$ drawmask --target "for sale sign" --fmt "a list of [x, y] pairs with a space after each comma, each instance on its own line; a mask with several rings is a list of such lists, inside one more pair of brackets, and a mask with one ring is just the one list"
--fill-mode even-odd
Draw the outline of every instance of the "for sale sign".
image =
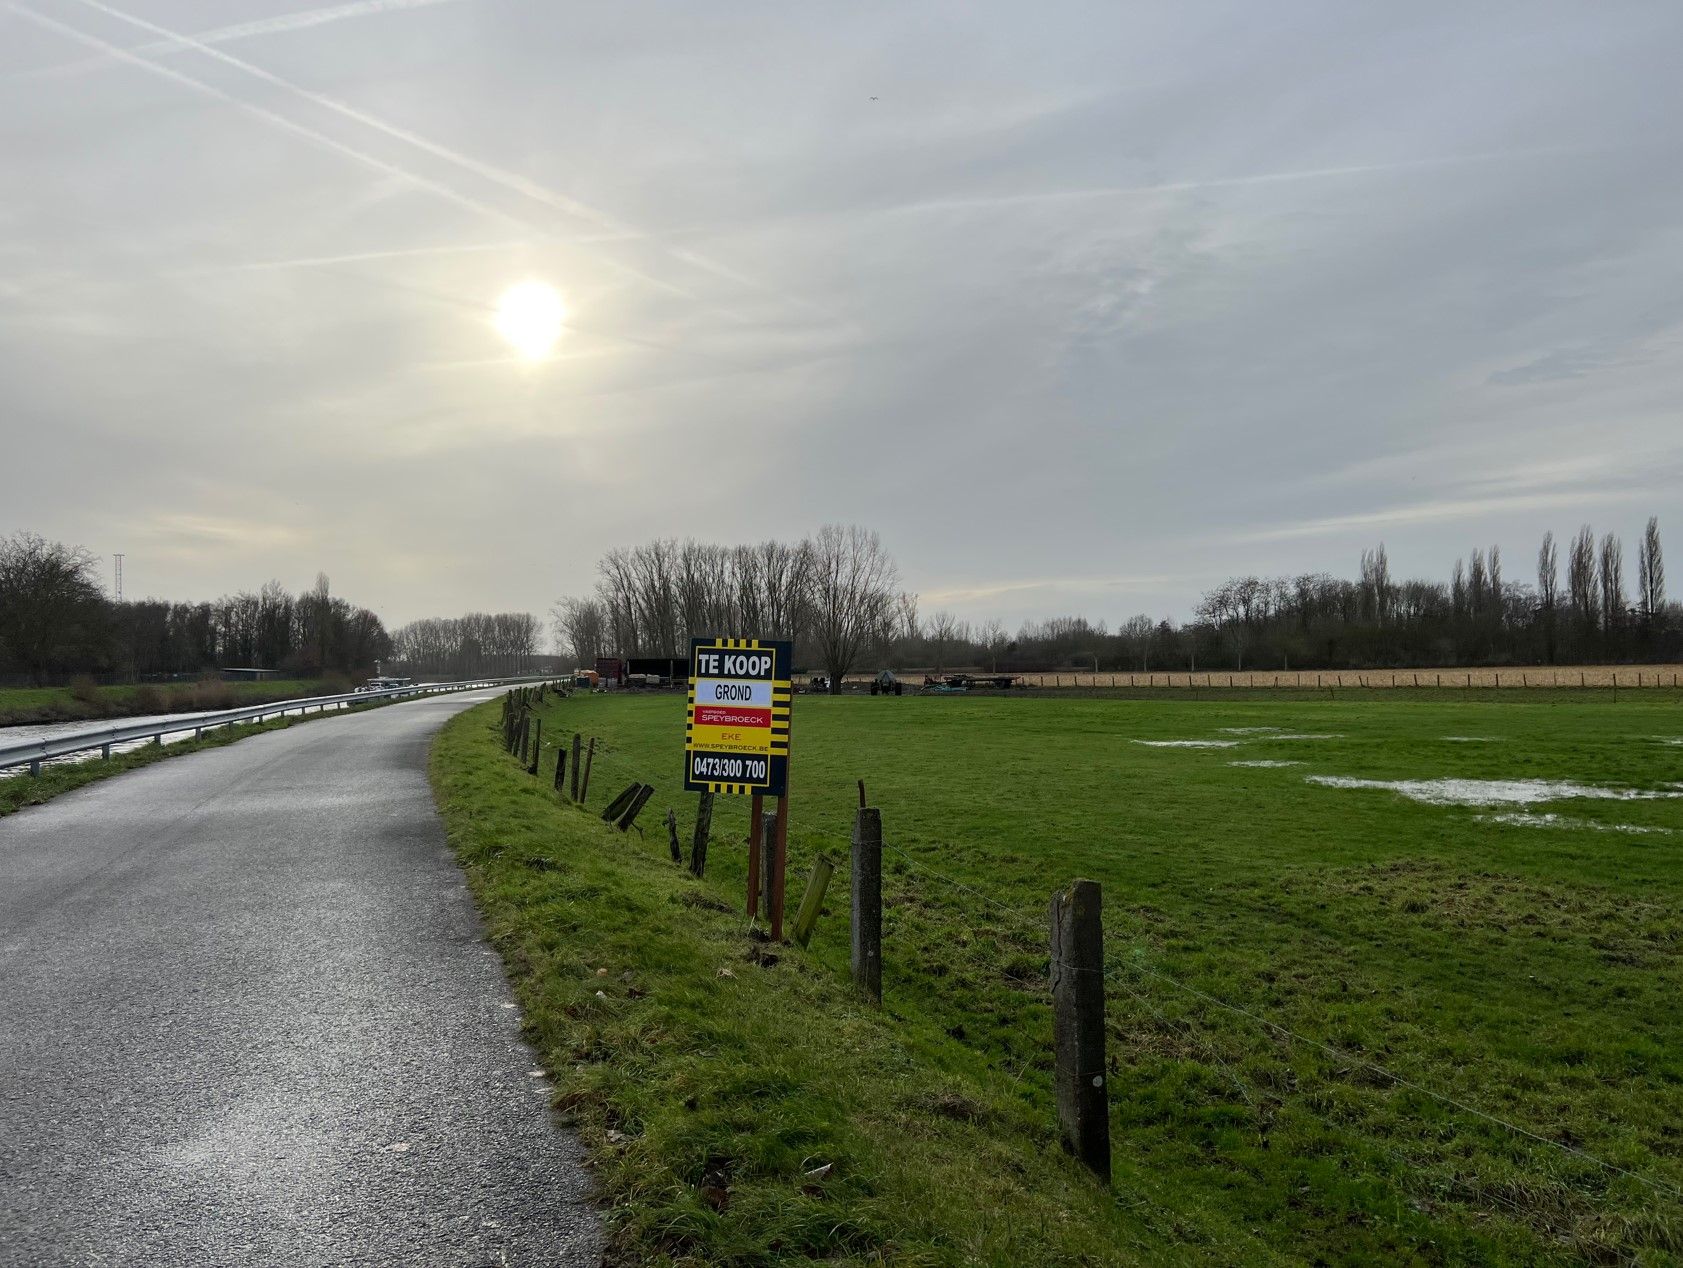
[[685, 789], [730, 794], [785, 795], [789, 752], [792, 646], [790, 642], [741, 639], [693, 639], [691, 645], [688, 706], [685, 743]]

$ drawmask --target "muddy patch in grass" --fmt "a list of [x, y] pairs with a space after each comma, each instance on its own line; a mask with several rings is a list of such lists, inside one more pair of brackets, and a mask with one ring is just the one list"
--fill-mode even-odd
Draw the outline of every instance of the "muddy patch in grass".
[[1643, 900], [1623, 891], [1594, 886], [1554, 887], [1526, 877], [1498, 873], [1466, 874], [1436, 860], [1414, 859], [1330, 872], [1317, 880], [1286, 884], [1285, 888], [1302, 894], [1362, 901], [1441, 929], [1480, 930], [1521, 936], [1585, 942], [1600, 954], [1646, 961], [1675, 955], [1683, 945], [1683, 915], [1666, 903]]

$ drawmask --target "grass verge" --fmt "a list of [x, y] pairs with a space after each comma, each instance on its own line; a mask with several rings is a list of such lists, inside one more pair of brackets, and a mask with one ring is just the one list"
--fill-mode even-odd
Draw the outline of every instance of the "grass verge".
[[[1377, 692], [1323, 699], [799, 698], [790, 901], [819, 851], [838, 860], [831, 901], [811, 950], [789, 958], [846, 993], [846, 841], [859, 777], [885, 815], [885, 965], [890, 1040], [915, 1069], [998, 1113], [1018, 1140], [1051, 1149], [1044, 905], [1052, 888], [1084, 875], [1104, 884], [1116, 1185], [1136, 1222], [1097, 1228], [1110, 1257], [1253, 1261], [1668, 1264], [1683, 1261], [1679, 1123], [1683, 1123], [1683, 921], [1680, 701], [1675, 693], [1512, 693], [1490, 700]], [[675, 790], [683, 697], [596, 695], [551, 702], [541, 710], [545, 736], [596, 735], [593, 807], [637, 777], [662, 786], [644, 813], [653, 837], [668, 805], [688, 824], [694, 800]], [[1424, 804], [1382, 786], [1327, 787], [1323, 776], [1356, 780], [1555, 780], [1638, 790], [1631, 800], [1564, 797], [1517, 816], [1495, 807]], [[462, 791], [483, 817], [552, 800], [480, 733], [485, 762]], [[742, 886], [742, 803], [722, 802], [706, 893], [735, 905]], [[589, 899], [557, 899], [551, 958], [513, 971], [571, 985], [568, 922]], [[557, 826], [579, 816], [549, 804], [531, 839], [562, 875], [576, 864]], [[609, 838], [622, 861], [665, 875], [664, 843]], [[799, 1012], [797, 1030], [835, 1038], [839, 1018], [824, 1005]], [[1057, 1240], [1019, 1252], [1026, 1263], [1090, 1253]], [[748, 1072], [787, 1068], [771, 1046], [739, 1050]], [[637, 902], [632, 926], [689, 918]], [[661, 1015], [680, 1048], [699, 1019]], [[1458, 1100], [1520, 1126], [1517, 1132], [1454, 1106]], [[624, 965], [603, 961], [614, 975], [640, 963], [634, 934]], [[1021, 1224], [1037, 1198], [997, 1209]], [[605, 1031], [603, 1062], [617, 1062], [617, 1032]], [[618, 1196], [635, 1213], [645, 1200], [634, 1186]], [[946, 1184], [930, 1186], [930, 1203], [950, 1205]], [[1058, 1194], [1045, 1171], [1024, 1186]], [[508, 925], [505, 954], [527, 935]]]
[[[591, 811], [562, 804], [546, 780], [529, 777], [501, 749], [494, 703], [451, 719], [433, 747], [432, 777], [447, 829], [524, 1010], [529, 1037], [556, 1082], [558, 1106], [590, 1148], [610, 1222], [612, 1255], [622, 1263], [751, 1265], [799, 1262], [999, 1265], [1273, 1259], [1213, 1204], [1180, 1201], [1171, 1211], [1158, 1179], [1122, 1158], [1115, 1191], [1100, 1186], [1056, 1148], [1041, 1098], [1020, 1077], [972, 1053], [963, 1035], [892, 999], [881, 1013], [858, 1001], [840, 975], [799, 949], [762, 942], [741, 915], [731, 873], [699, 881], [669, 861], [664, 842], [616, 832]], [[1028, 1024], [1049, 1032], [1049, 1013], [1037, 983], [1027, 988]], [[826, 937], [845, 936], [846, 894], [831, 890]], [[606, 764], [595, 772], [597, 806], [618, 788]], [[714, 852], [733, 854], [720, 816]]]
[[350, 690], [348, 679], [337, 678], [326, 680], [274, 680], [262, 682], [228, 682], [217, 679], [186, 683], [95, 686], [90, 681], [76, 686], [49, 688], [0, 688], [0, 726], [6, 726], [229, 709], [313, 695], [342, 693]]

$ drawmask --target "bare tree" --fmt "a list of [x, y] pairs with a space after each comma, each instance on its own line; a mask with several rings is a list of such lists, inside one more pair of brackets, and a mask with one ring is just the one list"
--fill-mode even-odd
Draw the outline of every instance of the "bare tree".
[[1009, 648], [1009, 637], [1002, 623], [997, 620], [992, 620], [983, 626], [979, 634], [979, 642], [989, 658], [990, 670], [997, 673], [1000, 656]]
[[925, 638], [935, 659], [935, 669], [938, 674], [945, 670], [946, 658], [958, 635], [959, 621], [952, 613], [943, 610], [931, 615], [925, 629]]
[[1501, 551], [1499, 545], [1491, 545], [1487, 555], [1487, 582], [1491, 619], [1498, 627], [1503, 623], [1505, 614], [1505, 598], [1502, 571]]
[[605, 640], [608, 624], [604, 607], [600, 600], [592, 598], [564, 598], [551, 610], [558, 643], [573, 655], [575, 665], [586, 667], [593, 665], [596, 659], [605, 654]]
[[98, 654], [104, 635], [105, 601], [95, 574], [98, 560], [84, 548], [48, 541], [33, 533], [22, 533], [0, 541], [0, 664], [8, 658], [41, 683], [55, 668], [78, 668]]
[[1600, 550], [1598, 576], [1601, 594], [1601, 604], [1604, 630], [1611, 636], [1624, 624], [1626, 601], [1623, 589], [1623, 565], [1622, 544], [1614, 533], [1609, 532], [1603, 537]]
[[1664, 568], [1657, 517], [1649, 517], [1638, 551], [1638, 573], [1639, 599], [1645, 625], [1650, 629], [1663, 611], [1665, 602], [1665, 587]]
[[832, 693], [840, 693], [842, 678], [853, 669], [863, 649], [887, 627], [892, 619], [897, 595], [897, 569], [875, 533], [856, 526], [825, 525], [809, 545], [810, 573], [809, 584], [811, 629]]
[[1567, 566], [1567, 581], [1568, 593], [1581, 636], [1588, 641], [1598, 628], [1600, 607], [1596, 576], [1596, 557], [1594, 536], [1590, 525], [1584, 524], [1574, 538], [1569, 551]]
[[1537, 559], [1538, 615], [1543, 625], [1547, 663], [1554, 663], [1556, 652], [1556, 622], [1558, 603], [1558, 563], [1554, 535], [1549, 531], [1544, 534]]
[[1482, 550], [1475, 548], [1470, 554], [1468, 570], [1468, 603], [1471, 614], [1476, 617], [1483, 615], [1486, 609], [1488, 584], [1485, 560]]

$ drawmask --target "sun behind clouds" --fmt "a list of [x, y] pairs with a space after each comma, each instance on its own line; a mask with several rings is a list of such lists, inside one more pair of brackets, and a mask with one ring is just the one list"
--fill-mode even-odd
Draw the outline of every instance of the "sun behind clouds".
[[501, 296], [497, 304], [495, 325], [504, 338], [528, 361], [542, 360], [552, 351], [564, 328], [566, 309], [560, 295], [554, 288], [539, 280], [530, 279], [509, 287]]

